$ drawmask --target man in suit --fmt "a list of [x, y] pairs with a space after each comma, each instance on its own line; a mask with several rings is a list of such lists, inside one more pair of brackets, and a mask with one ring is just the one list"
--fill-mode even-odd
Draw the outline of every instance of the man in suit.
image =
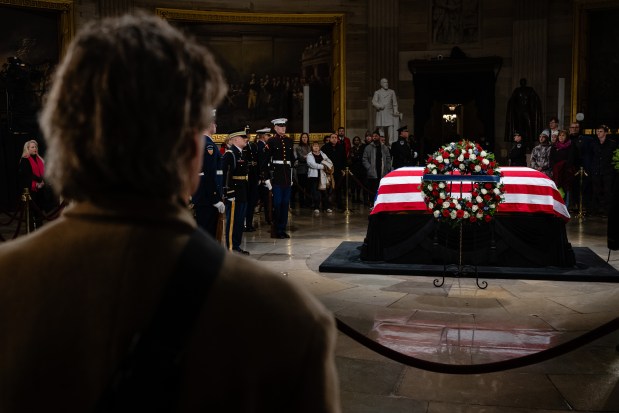
[[[227, 251], [197, 226], [188, 207], [188, 198], [197, 189], [204, 148], [203, 132], [212, 120], [212, 111], [226, 95], [225, 79], [212, 54], [157, 16], [138, 15], [99, 20], [86, 26], [74, 39], [58, 69], [41, 117], [41, 124], [48, 146], [46, 172], [55, 189], [71, 203], [62, 216], [35, 232], [0, 246], [0, 409], [1, 413], [55, 411], [68, 413], [94, 411], [106, 389], [113, 389], [113, 380], [137, 341], [139, 349], [170, 285], [180, 279], [213, 279], [208, 293], [202, 289], [181, 294], [179, 299], [200, 300], [180, 351], [164, 351], [156, 361], [148, 364], [157, 375], [163, 366], [176, 366], [177, 375], [164, 376], [169, 386], [160, 393], [149, 387], [145, 400], [151, 404], [165, 397], [174, 404], [169, 411], [255, 412], [339, 412], [338, 384], [333, 354], [336, 334], [333, 318], [311, 294], [254, 261]], [[195, 274], [185, 274], [185, 260], [193, 261]], [[186, 321], [171, 317], [174, 325]], [[113, 411], [128, 411], [123, 405]], [[173, 342], [177, 335], [165, 335]], [[176, 388], [175, 397], [166, 394]]]

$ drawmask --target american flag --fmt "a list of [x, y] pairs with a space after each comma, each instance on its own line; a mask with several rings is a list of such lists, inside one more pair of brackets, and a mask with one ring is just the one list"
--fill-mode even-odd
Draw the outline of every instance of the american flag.
[[[547, 213], [558, 217], [566, 221], [570, 220], [570, 214], [553, 180], [542, 173], [533, 169], [525, 167], [501, 167], [503, 190], [505, 201], [498, 206], [497, 214], [510, 213]], [[377, 197], [371, 214], [386, 212], [421, 211], [429, 212], [423, 199], [423, 195], [419, 188], [423, 173], [424, 167], [404, 167], [391, 172], [381, 179]], [[452, 196], [458, 198], [461, 192], [463, 198], [470, 198], [471, 183], [455, 183], [451, 184]]]

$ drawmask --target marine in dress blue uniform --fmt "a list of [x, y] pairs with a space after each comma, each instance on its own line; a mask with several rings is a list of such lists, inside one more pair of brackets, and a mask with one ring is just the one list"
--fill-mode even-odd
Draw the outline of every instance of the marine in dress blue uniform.
[[222, 188], [223, 184], [222, 163], [222, 156], [217, 146], [209, 135], [215, 132], [216, 128], [215, 120], [204, 133], [205, 145], [202, 170], [198, 189], [192, 198], [196, 215], [196, 220], [198, 225], [214, 237], [216, 236], [217, 224], [219, 213], [224, 211]]
[[248, 169], [247, 161], [243, 157], [243, 149], [246, 143], [245, 137], [247, 133], [243, 130], [229, 134], [229, 142], [230, 146], [223, 155], [223, 167], [224, 186], [226, 201], [226, 244], [228, 249], [234, 251], [245, 254], [250, 253], [240, 248], [242, 240], [247, 203]]
[[291, 192], [292, 180], [292, 165], [294, 161], [293, 144], [292, 139], [285, 135], [287, 119], [283, 118], [279, 118], [272, 121], [276, 134], [268, 140], [266, 146], [268, 157], [266, 174], [270, 174], [270, 180], [266, 180], [267, 187], [271, 186], [273, 195], [273, 220], [274, 230], [272, 234], [272, 238], [290, 238], [286, 231]]

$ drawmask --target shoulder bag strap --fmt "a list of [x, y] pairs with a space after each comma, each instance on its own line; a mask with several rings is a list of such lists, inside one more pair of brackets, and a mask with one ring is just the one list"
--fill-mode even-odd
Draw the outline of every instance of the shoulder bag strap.
[[223, 248], [201, 230], [197, 228], [192, 234], [189, 241], [181, 253], [175, 270], [168, 282], [161, 300], [147, 329], [134, 337], [131, 348], [97, 403], [94, 412], [173, 412], [178, 402], [180, 381], [185, 348], [193, 331], [209, 290], [221, 268], [225, 254]]

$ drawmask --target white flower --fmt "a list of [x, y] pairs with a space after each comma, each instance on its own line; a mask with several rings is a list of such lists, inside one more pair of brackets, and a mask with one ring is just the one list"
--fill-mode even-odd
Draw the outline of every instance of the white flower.
[[464, 157], [462, 154], [457, 158], [458, 160], [458, 161], [462, 162], [464, 161]]
[[469, 149], [468, 152], [469, 154], [473, 154], [473, 149]]
[[435, 210], [433, 213], [434, 217], [437, 218], [439, 217], [440, 213], [438, 210]]
[[482, 188], [481, 191], [482, 194], [485, 195], [489, 192], [484, 188]]
[[437, 169], [433, 169], [432, 172], [432, 174], [437, 174], [438, 173]]
[[431, 191], [433, 190], [433, 186], [430, 184], [428, 184], [427, 187], [428, 190]]
[[493, 194], [499, 195], [500, 193], [500, 192], [499, 188], [494, 188], [493, 192], [495, 193]]
[[480, 165], [476, 165], [474, 169], [475, 169], [475, 172], [477, 172], [481, 171], [481, 167]]
[[456, 204], [456, 209], [462, 209], [462, 207], [460, 203], [456, 203], [455, 206]]
[[438, 185], [438, 187], [442, 189], [445, 188], [445, 184], [444, 182], [440, 182]]
[[431, 162], [428, 166], [429, 169], [433, 169], [436, 168], [436, 165], [432, 163]]
[[476, 158], [476, 156], [471, 150], [469, 158], [471, 160], [475, 160]]
[[450, 216], [451, 219], [456, 219], [456, 211], [451, 211]]
[[441, 198], [439, 199], [446, 199], [446, 196], [444, 192], [442, 192], [439, 197]]
[[487, 165], [491, 162], [487, 159], [483, 159], [482, 163], [486, 165]]
[[436, 161], [440, 163], [443, 162], [443, 158], [440, 154], [437, 158], [436, 156]]
[[450, 162], [449, 159], [444, 159], [444, 163], [447, 164], [451, 163]]
[[484, 150], [482, 150], [480, 154], [481, 157], [485, 157], [487, 156], [487, 152]]
[[475, 212], [479, 209], [477, 205], [473, 205], [471, 209], [472, 209], [473, 212]]
[[490, 204], [489, 207], [491, 209], [495, 209], [496, 207], [496, 205], [494, 204]]
[[476, 202], [478, 203], [482, 203], [483, 202], [483, 198], [481, 196], [477, 196], [476, 198]]
[[429, 209], [433, 209], [434, 208], [434, 204], [431, 202], [429, 202], [427, 206], [428, 206]]
[[476, 215], [477, 218], [479, 219], [483, 218], [483, 212], [478, 212]]
[[465, 219], [467, 219], [471, 216], [470, 215], [469, 213], [465, 211], [463, 215], [464, 220]]
[[462, 162], [459, 166], [459, 167], [461, 170], [465, 170], [466, 169], [466, 165], [463, 163]]
[[[446, 209], [449, 208], [450, 204], [450, 203], [446, 201], [442, 203], [442, 208]], [[441, 195], [443, 195], [442, 193]]]

